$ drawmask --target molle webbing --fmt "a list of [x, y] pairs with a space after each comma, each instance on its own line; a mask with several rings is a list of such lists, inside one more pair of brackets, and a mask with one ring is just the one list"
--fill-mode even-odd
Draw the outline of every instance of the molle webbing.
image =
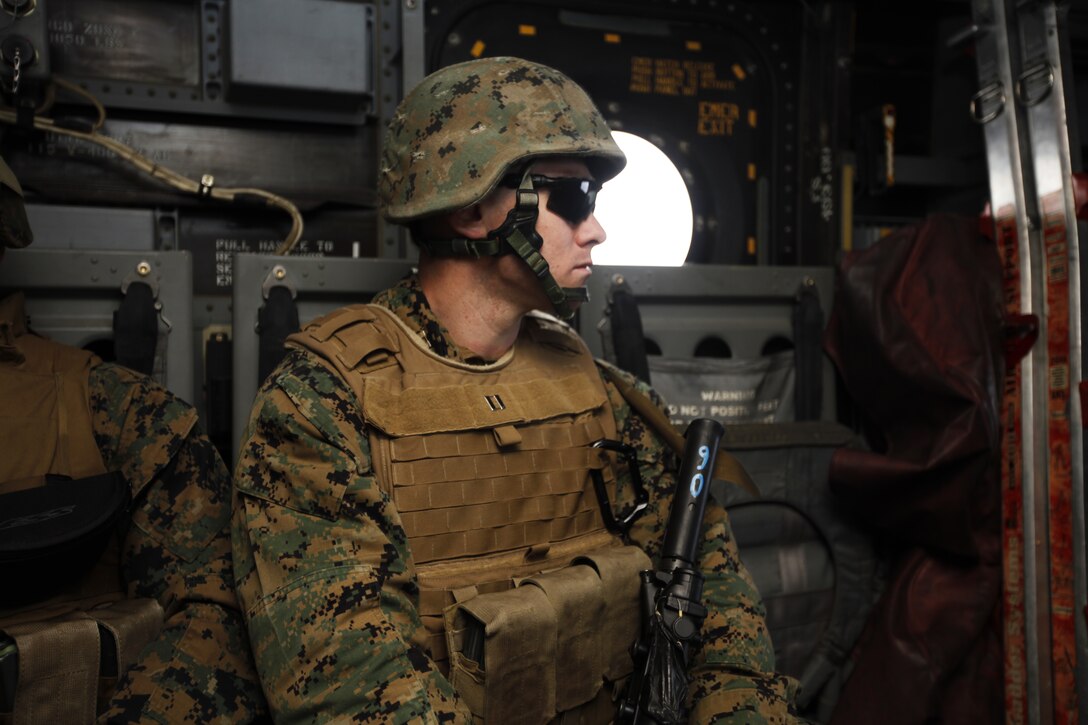
[[[604, 528], [587, 472], [607, 468], [604, 454], [588, 446], [595, 440], [615, 435], [604, 387], [590, 357], [571, 334], [529, 318], [513, 350], [496, 363], [483, 366], [456, 365], [426, 350], [400, 324], [381, 325], [401, 338], [387, 347], [396, 348], [398, 367], [381, 369], [365, 376], [360, 386], [363, 412], [371, 429], [371, 452], [377, 476], [397, 505], [416, 565], [550, 545]], [[369, 358], [352, 352], [347, 359]]]
[[[113, 692], [117, 680], [137, 659], [142, 649], [158, 635], [163, 621], [163, 611], [155, 600], [147, 599], [122, 600], [81, 609], [79, 602], [60, 606], [54, 612], [36, 612], [13, 616], [9, 621], [0, 620], [0, 630], [14, 640], [18, 651], [18, 676], [13, 712], [0, 715], [0, 723], [15, 725], [38, 723], [70, 723], [77, 725], [94, 722], [96, 714], [104, 709]], [[42, 617], [33, 620], [34, 613]]]
[[392, 441], [390, 467], [393, 498], [409, 537], [414, 560], [419, 564], [544, 545], [599, 530], [602, 526], [596, 498], [586, 491], [586, 471], [605, 467], [602, 453], [587, 446], [604, 435], [598, 418], [584, 415], [579, 420], [532, 428], [520, 435], [521, 441], [504, 449], [490, 431], [438, 435], [438, 440], [417, 437]]
[[604, 455], [588, 446], [595, 440], [616, 435], [601, 376], [582, 341], [559, 322], [528, 316], [513, 349], [495, 363], [476, 366], [453, 362], [434, 354], [401, 320], [384, 308], [370, 305], [342, 309], [318, 320], [288, 340], [290, 344], [312, 350], [334, 366], [356, 393], [370, 431], [371, 455], [376, 477], [397, 504], [415, 564], [545, 546], [604, 528], [588, 471], [607, 467]]
[[582, 371], [575, 369], [560, 377], [536, 377], [510, 380], [500, 373], [482, 381], [466, 376], [459, 376], [448, 384], [431, 387], [412, 387], [397, 391], [377, 380], [364, 387], [363, 407], [369, 422], [394, 436], [487, 428], [494, 431], [509, 424], [548, 419], [600, 406], [599, 379], [587, 378]]

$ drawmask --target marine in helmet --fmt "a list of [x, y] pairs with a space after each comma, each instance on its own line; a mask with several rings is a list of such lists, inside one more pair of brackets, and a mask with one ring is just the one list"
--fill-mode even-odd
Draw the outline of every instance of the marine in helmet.
[[[452, 67], [429, 77], [402, 103], [389, 128], [384, 146], [379, 188], [386, 220], [410, 225], [425, 256], [443, 258], [475, 258], [516, 254], [538, 279], [548, 298], [544, 308], [567, 320], [586, 297], [584, 278], [565, 288], [555, 276], [566, 278], [568, 269], [554, 269], [542, 250], [546, 236], [536, 230], [539, 194], [547, 196], [547, 210], [573, 228], [589, 221], [587, 248], [604, 241], [604, 232], [592, 217], [594, 201], [601, 184], [618, 174], [627, 162], [605, 122], [585, 92], [564, 74], [544, 66], [503, 58]], [[466, 220], [466, 214], [501, 209], [498, 218]], [[589, 250], [574, 261], [584, 262], [577, 277], [588, 276]], [[540, 168], [558, 158], [567, 164], [559, 171]], [[445, 228], [433, 222], [437, 219], [455, 224]], [[476, 222], [476, 228], [462, 229], [466, 222]]]
[[[56, 343], [35, 334], [25, 312], [23, 294], [16, 292], [0, 300], [0, 442], [0, 721], [8, 723], [158, 722], [250, 722], [268, 718], [233, 585], [229, 529], [230, 474], [198, 423], [195, 410], [151, 379], [82, 350]], [[23, 248], [32, 242], [19, 183], [0, 158], [0, 259], [6, 248]]]
[[[658, 552], [676, 472], [676, 457], [622, 396], [614, 380], [635, 381], [595, 359], [565, 322], [584, 298], [595, 246], [606, 238], [593, 213], [596, 193], [626, 162], [601, 116], [581, 87], [555, 69], [506, 56], [448, 66], [427, 77], [401, 102], [385, 137], [379, 185], [385, 219], [408, 226], [420, 248], [419, 270], [367, 304], [348, 306], [314, 321], [287, 340], [287, 355], [259, 391], [243, 440], [235, 477], [234, 544], [236, 575], [263, 686], [275, 717], [284, 721], [350, 719], [380, 722], [549, 722], [557, 718], [606, 723], [615, 717], [615, 697], [632, 667], [629, 649], [637, 633], [637, 575]], [[760, 598], [739, 559], [724, 510], [710, 507], [702, 556], [708, 609], [689, 698], [691, 721], [788, 722], [794, 682], [776, 675]], [[608, 529], [592, 481], [601, 481], [618, 509], [633, 503], [636, 475], [651, 490], [648, 512], [626, 534]], [[590, 445], [603, 438], [630, 454], [630, 465]]]

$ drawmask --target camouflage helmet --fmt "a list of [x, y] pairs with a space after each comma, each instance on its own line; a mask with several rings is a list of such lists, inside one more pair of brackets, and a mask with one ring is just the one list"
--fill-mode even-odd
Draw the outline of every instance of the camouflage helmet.
[[5, 161], [0, 157], [0, 247], [21, 248], [28, 246], [33, 241], [33, 235], [27, 217], [23, 197], [23, 190], [16, 177]]
[[552, 156], [584, 158], [598, 180], [604, 182], [618, 174], [627, 162], [599, 111], [582, 88], [563, 73], [538, 63], [512, 57], [495, 57], [464, 62], [443, 68], [424, 79], [402, 100], [385, 135], [378, 188], [385, 218], [390, 222], [403, 223], [471, 206], [486, 196], [513, 169], [531, 159]]

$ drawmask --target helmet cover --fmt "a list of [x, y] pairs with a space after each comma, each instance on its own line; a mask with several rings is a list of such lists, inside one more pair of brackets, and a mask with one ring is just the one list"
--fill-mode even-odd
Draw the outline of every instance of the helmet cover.
[[507, 174], [532, 159], [559, 156], [585, 159], [598, 181], [605, 182], [620, 172], [626, 162], [604, 119], [584, 90], [566, 75], [550, 67], [515, 57], [495, 57], [464, 62], [440, 69], [423, 80], [400, 103], [385, 136], [378, 189], [385, 219], [398, 224], [465, 208], [485, 198]]

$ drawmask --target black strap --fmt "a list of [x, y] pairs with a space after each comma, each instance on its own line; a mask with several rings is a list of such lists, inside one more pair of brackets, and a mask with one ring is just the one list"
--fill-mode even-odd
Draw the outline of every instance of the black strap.
[[114, 350], [116, 361], [133, 370], [149, 375], [153, 374], [158, 332], [158, 317], [154, 302], [154, 293], [148, 284], [141, 282], [131, 282], [128, 287], [120, 306], [113, 314]]
[[798, 295], [797, 302], [792, 313], [793, 323], [796, 382], [795, 389], [795, 416], [797, 421], [818, 420], [821, 414], [822, 392], [822, 346], [823, 314], [815, 285], [803, 285]]
[[259, 384], [264, 381], [280, 362], [287, 353], [283, 343], [289, 335], [300, 330], [298, 311], [290, 289], [282, 285], [277, 285], [270, 288], [267, 300], [258, 312], [259, 356], [258, 367]]
[[613, 281], [609, 291], [607, 315], [609, 322], [616, 365], [647, 383], [651, 382], [642, 323], [636, 299], [630, 288], [621, 276]]
[[232, 347], [230, 337], [223, 332], [212, 334], [205, 346], [205, 381], [206, 401], [205, 422], [207, 435], [225, 460], [231, 460], [230, 455], [232, 444]]
[[480, 240], [473, 240], [465, 238], [451, 238], [449, 239], [420, 241], [419, 245], [424, 248], [433, 256], [441, 258], [458, 257], [464, 257], [479, 258], [487, 256], [495, 256], [511, 250], [502, 239], [492, 238]]
[[540, 252], [543, 243], [535, 228], [538, 216], [539, 196], [534, 187], [531, 176], [526, 169], [516, 190], [516, 203], [509, 211], [503, 225], [489, 233], [488, 239], [474, 240], [462, 238], [439, 240], [419, 241], [420, 246], [436, 257], [479, 257], [514, 252], [526, 263], [537, 277], [554, 308], [554, 315], [563, 320], [573, 319], [580, 303], [588, 301], [589, 296], [587, 287], [569, 288], [561, 287], [552, 274], [548, 262]]

